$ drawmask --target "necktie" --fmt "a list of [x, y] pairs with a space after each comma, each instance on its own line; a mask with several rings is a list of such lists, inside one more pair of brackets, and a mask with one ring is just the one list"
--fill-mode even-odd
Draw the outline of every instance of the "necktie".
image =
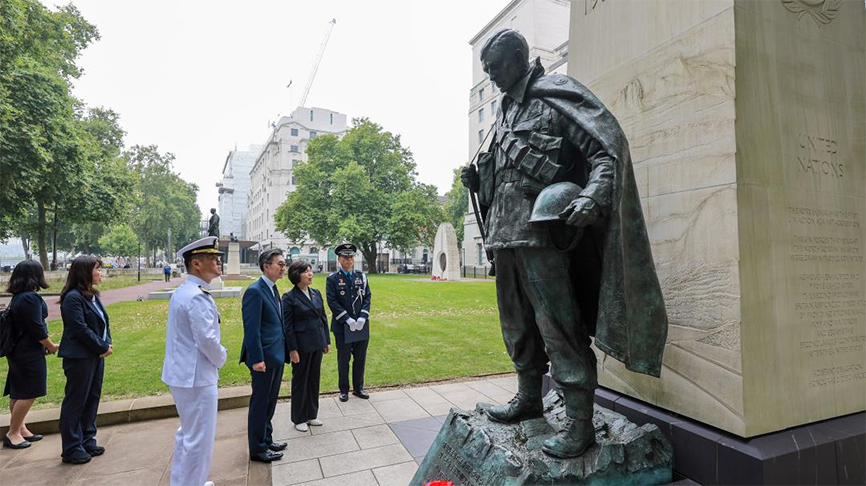
[[278, 308], [281, 314], [281, 303], [278, 290], [276, 285], [275, 284], [272, 288], [274, 297], [277, 303]]

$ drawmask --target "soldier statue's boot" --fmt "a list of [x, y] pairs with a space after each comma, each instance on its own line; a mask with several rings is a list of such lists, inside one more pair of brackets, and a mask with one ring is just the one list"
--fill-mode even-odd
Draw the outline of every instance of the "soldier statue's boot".
[[519, 421], [543, 416], [543, 403], [541, 395], [542, 381], [542, 376], [531, 376], [524, 373], [518, 375], [518, 394], [505, 405], [490, 407], [487, 411], [490, 418], [498, 422], [511, 423]]
[[572, 458], [580, 456], [596, 443], [595, 436], [595, 430], [592, 422], [593, 406], [593, 394], [582, 390], [580, 391], [566, 391], [564, 395], [566, 406], [566, 422], [562, 430], [552, 437], [543, 442], [542, 449], [544, 453], [559, 458]]

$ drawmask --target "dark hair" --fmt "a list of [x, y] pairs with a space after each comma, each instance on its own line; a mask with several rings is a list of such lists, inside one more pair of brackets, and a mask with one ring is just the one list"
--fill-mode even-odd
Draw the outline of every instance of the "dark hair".
[[49, 286], [45, 279], [43, 268], [38, 261], [30, 260], [25, 260], [18, 263], [14, 268], [10, 279], [7, 285], [6, 291], [12, 295], [28, 291], [36, 291], [40, 288], [46, 290]]
[[480, 58], [484, 59], [490, 49], [495, 47], [499, 49], [508, 48], [505, 52], [510, 56], [513, 51], [520, 51], [522, 58], [528, 66], [529, 52], [529, 46], [524, 36], [517, 31], [512, 29], [501, 29], [493, 34], [485, 43], [481, 49]]
[[300, 275], [306, 271], [311, 268], [311, 264], [304, 260], [294, 260], [290, 265], [288, 271], [288, 277], [290, 281], [293, 285], [297, 285], [300, 280]]
[[264, 265], [271, 263], [272, 259], [277, 255], [284, 256], [283, 250], [276, 248], [272, 248], [261, 253], [258, 260], [259, 266], [261, 271], [264, 271]]
[[74, 258], [68, 273], [66, 282], [60, 294], [60, 300], [61, 304], [67, 294], [71, 291], [77, 289], [85, 298], [90, 299], [95, 295], [99, 295], [99, 291], [93, 287], [93, 269], [103, 266], [101, 261], [94, 256], [85, 255]]

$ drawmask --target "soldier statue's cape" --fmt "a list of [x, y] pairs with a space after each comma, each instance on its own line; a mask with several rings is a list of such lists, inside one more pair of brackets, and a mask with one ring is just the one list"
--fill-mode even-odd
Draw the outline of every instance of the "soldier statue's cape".
[[[588, 324], [589, 329], [595, 327], [595, 346], [623, 363], [629, 370], [658, 377], [660, 375], [663, 350], [667, 334], [667, 318], [661, 290], [653, 261], [627, 140], [617, 120], [595, 95], [579, 82], [567, 76], [558, 74], [543, 75], [543, 68], [537, 59], [527, 93], [528, 98], [539, 98], [587, 132], [614, 158], [615, 171], [611, 201], [598, 201], [610, 209], [599, 222], [586, 229], [583, 244], [576, 249], [575, 269], [577, 299], [585, 316], [590, 320], [597, 313], [596, 325]], [[600, 269], [585, 260], [587, 245], [596, 246], [601, 260]]]

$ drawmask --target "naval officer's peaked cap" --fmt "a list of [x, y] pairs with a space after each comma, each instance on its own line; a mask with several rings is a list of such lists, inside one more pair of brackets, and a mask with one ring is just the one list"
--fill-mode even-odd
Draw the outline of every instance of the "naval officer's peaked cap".
[[207, 236], [209, 237], [202, 238], [191, 243], [178, 250], [177, 254], [179, 258], [183, 259], [187, 256], [191, 256], [199, 254], [212, 254], [221, 256], [225, 253], [219, 251], [218, 240], [217, 236]]

